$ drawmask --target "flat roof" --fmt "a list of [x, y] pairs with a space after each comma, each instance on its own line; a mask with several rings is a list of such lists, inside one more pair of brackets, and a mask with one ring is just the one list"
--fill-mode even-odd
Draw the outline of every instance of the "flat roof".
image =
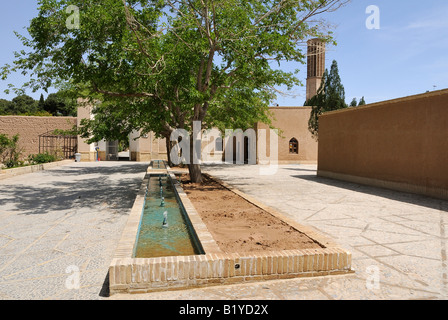
[[332, 115], [345, 112], [351, 112], [370, 108], [379, 107], [384, 107], [392, 104], [397, 103], [413, 100], [415, 100], [432, 97], [444, 95], [448, 95], [448, 88], [440, 90], [413, 95], [394, 99], [388, 100], [383, 101], [370, 104], [367, 104], [363, 106], [351, 107], [338, 110], [330, 111], [324, 113], [320, 116], [325, 116]]

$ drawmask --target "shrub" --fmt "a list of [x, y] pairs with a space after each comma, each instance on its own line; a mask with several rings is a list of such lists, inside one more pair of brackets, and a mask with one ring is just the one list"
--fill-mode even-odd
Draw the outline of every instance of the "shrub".
[[29, 156], [28, 159], [31, 165], [32, 164], [41, 164], [46, 163], [53, 162], [57, 160], [56, 156], [48, 153], [49, 152], [44, 152], [46, 153], [41, 153]]
[[8, 138], [8, 136], [4, 134], [0, 134], [0, 161], [8, 168], [19, 166], [23, 164], [19, 159], [21, 154], [21, 150], [19, 148], [18, 144], [19, 136], [18, 134], [12, 137], [13, 138]]

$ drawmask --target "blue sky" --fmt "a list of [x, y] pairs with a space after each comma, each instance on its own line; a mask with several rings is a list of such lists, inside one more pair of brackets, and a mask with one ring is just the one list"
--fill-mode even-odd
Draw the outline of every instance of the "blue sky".
[[[353, 0], [348, 5], [326, 16], [327, 20], [334, 25], [334, 36], [337, 42], [337, 46], [329, 47], [326, 56], [326, 67], [330, 68], [332, 61], [337, 61], [342, 82], [345, 88], [346, 98], [348, 104], [355, 96], [358, 100], [363, 96], [370, 103], [412, 95], [434, 90], [434, 85], [436, 90], [448, 88], [448, 1], [444, 0]], [[371, 14], [366, 14], [366, 10], [369, 5], [375, 5], [379, 8], [380, 16], [380, 29], [369, 30], [366, 26], [366, 21]], [[305, 99], [305, 86], [295, 90], [300, 95], [296, 99], [286, 98], [279, 98], [278, 103], [285, 106], [302, 105]], [[304, 84], [306, 83], [306, 69], [302, 66], [300, 76]]]
[[[436, 90], [448, 88], [448, 1], [444, 0], [353, 0], [349, 4], [335, 12], [325, 15], [326, 19], [334, 26], [333, 30], [338, 45], [327, 48], [326, 62], [328, 69], [333, 59], [337, 61], [342, 82], [346, 92], [346, 99], [348, 103], [355, 97], [359, 100], [363, 96], [370, 103]], [[29, 0], [16, 0], [14, 1], [3, 1], [0, 13], [0, 43], [2, 44], [0, 52], [0, 65], [13, 62], [14, 57], [13, 52], [23, 49], [20, 42], [13, 33], [14, 30], [24, 34], [30, 19], [37, 15], [37, 2]], [[284, 106], [302, 106], [305, 99], [305, 87], [293, 89], [297, 97], [278, 97], [277, 104]], [[371, 15], [366, 13], [366, 8], [370, 5], [376, 5], [380, 11], [380, 30], [369, 30], [366, 26], [366, 20]], [[7, 95], [3, 92], [9, 82], [19, 86], [27, 79], [19, 74], [11, 76], [7, 81], [0, 81], [0, 98], [11, 100], [16, 96], [12, 93]], [[297, 64], [287, 64], [281, 67], [287, 70], [300, 69], [299, 77], [305, 86], [306, 80], [306, 66]], [[41, 93], [26, 92], [37, 100]]]

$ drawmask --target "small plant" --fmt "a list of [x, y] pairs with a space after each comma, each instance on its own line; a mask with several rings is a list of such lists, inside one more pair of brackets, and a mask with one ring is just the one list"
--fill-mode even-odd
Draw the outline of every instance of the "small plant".
[[53, 162], [57, 160], [57, 157], [54, 155], [50, 154], [47, 152], [43, 153], [41, 153], [33, 155], [29, 155], [28, 160], [30, 164], [40, 164]]
[[23, 162], [19, 160], [21, 153], [22, 153], [18, 146], [19, 134], [15, 135], [11, 138], [4, 134], [0, 134], [0, 162], [4, 164], [7, 168], [11, 168], [23, 165]]

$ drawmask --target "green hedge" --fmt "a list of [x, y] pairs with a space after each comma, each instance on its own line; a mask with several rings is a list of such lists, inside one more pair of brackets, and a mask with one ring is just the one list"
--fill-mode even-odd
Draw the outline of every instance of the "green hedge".
[[46, 153], [43, 153], [32, 155], [29, 156], [28, 159], [31, 165], [32, 164], [40, 164], [53, 162], [57, 161], [57, 159], [55, 155], [49, 154], [48, 152], [44, 152]]

